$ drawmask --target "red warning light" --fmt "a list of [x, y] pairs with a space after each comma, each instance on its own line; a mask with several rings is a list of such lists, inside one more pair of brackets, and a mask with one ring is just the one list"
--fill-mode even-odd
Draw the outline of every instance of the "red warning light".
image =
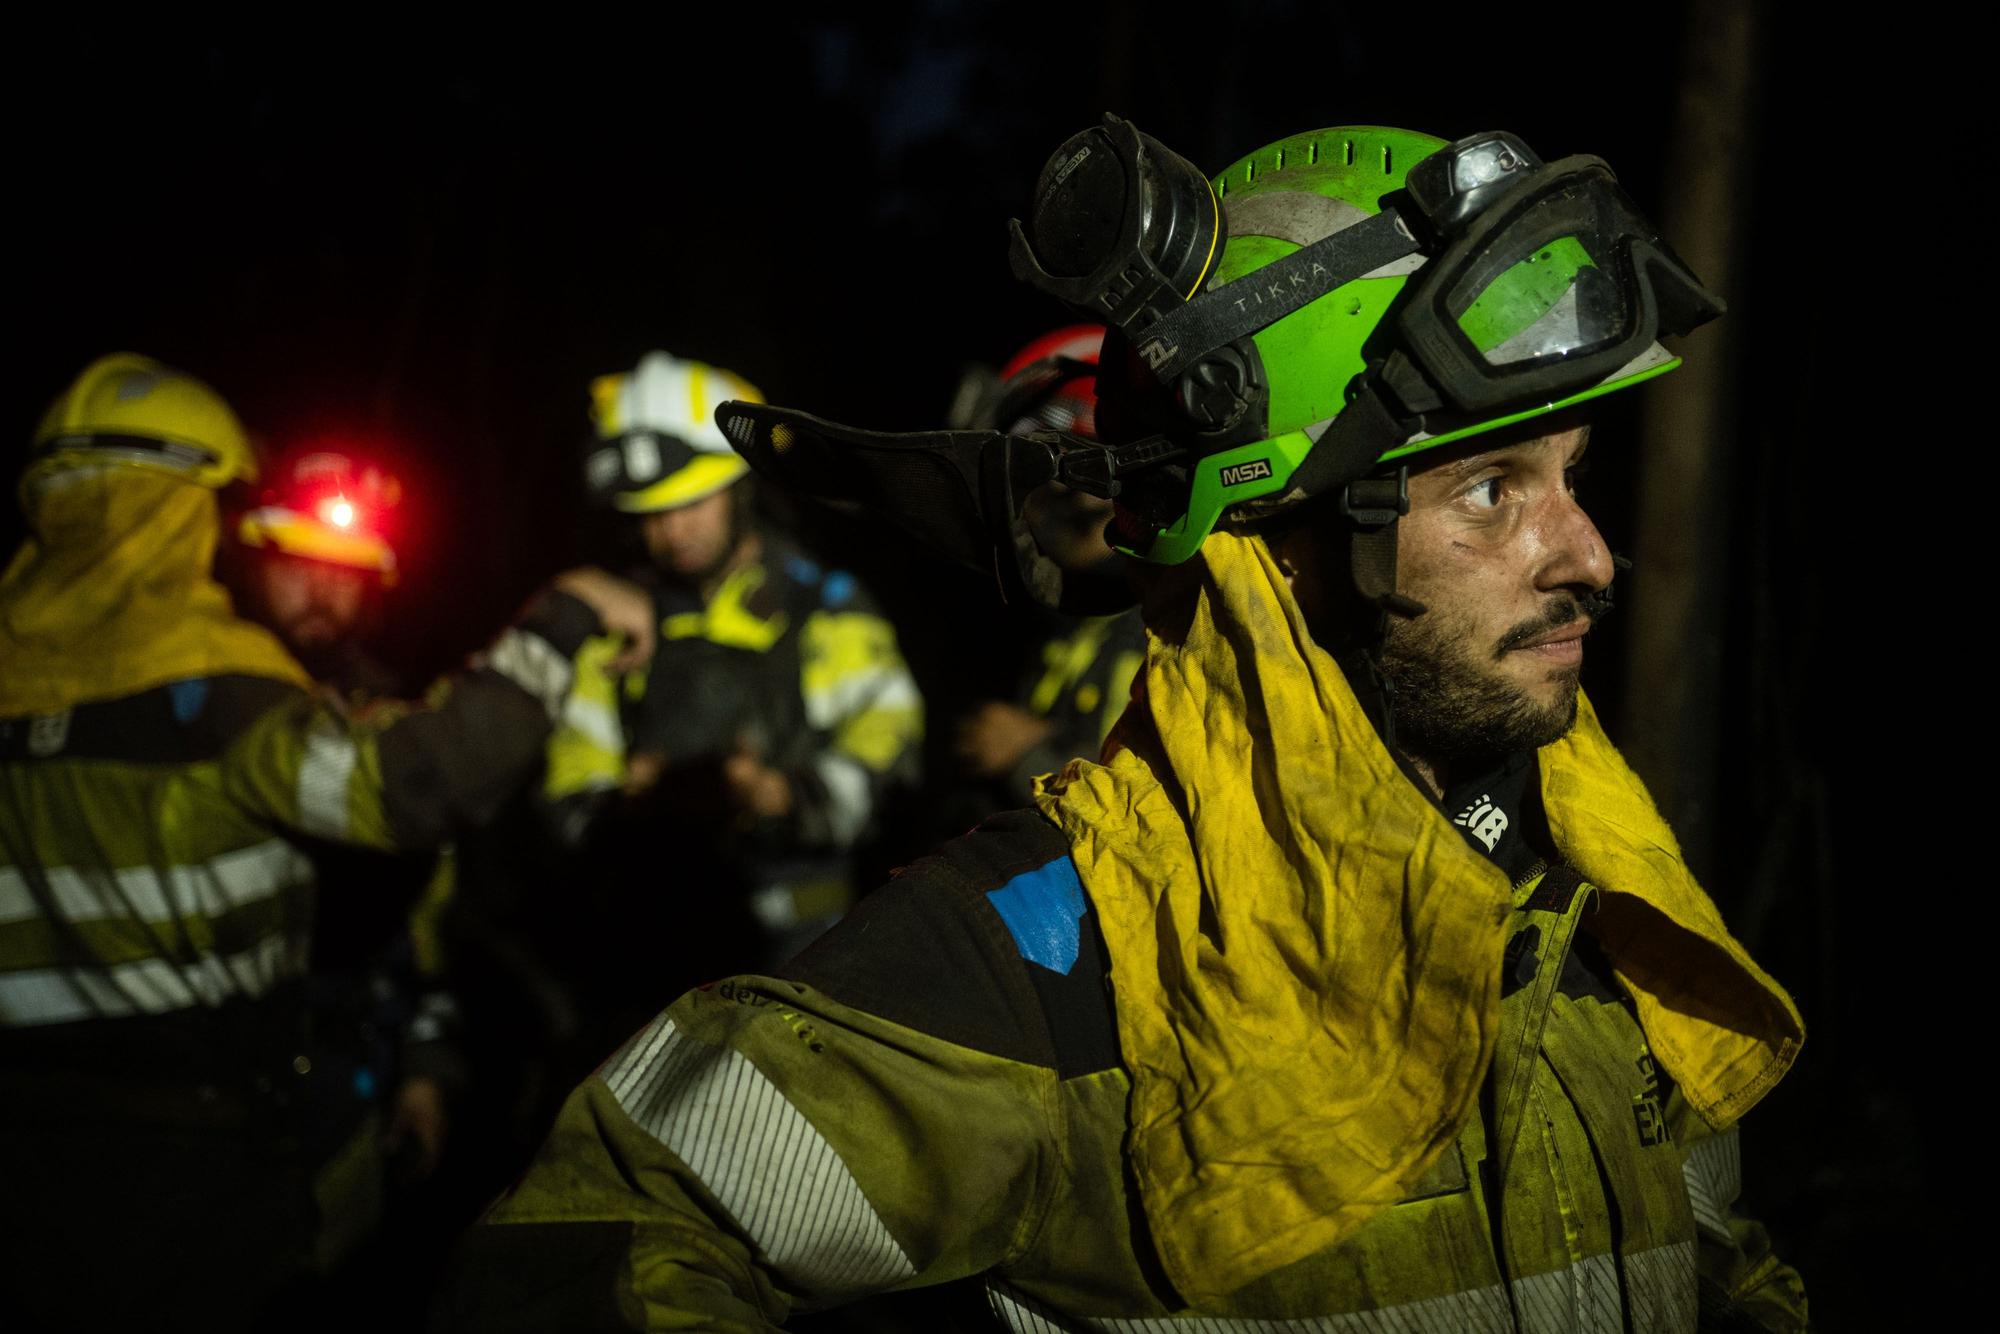
[[321, 516], [329, 523], [337, 528], [346, 529], [352, 527], [356, 518], [356, 511], [354, 505], [344, 498], [336, 497], [323, 502], [321, 506]]

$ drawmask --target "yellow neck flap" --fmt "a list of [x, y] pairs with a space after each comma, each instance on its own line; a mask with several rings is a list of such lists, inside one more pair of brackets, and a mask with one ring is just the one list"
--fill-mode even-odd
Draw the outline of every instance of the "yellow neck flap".
[[309, 686], [309, 678], [272, 633], [235, 615], [225, 590], [211, 576], [219, 526], [215, 493], [179, 477], [154, 470], [104, 468], [56, 474], [34, 489], [29, 514], [30, 535], [0, 578], [0, 718], [55, 712], [78, 704], [126, 696], [169, 681], [224, 674], [247, 674]]
[[[1190, 1303], [1213, 1298], [1352, 1236], [1379, 1210], [1406, 1196], [1471, 1116], [1497, 1037], [1501, 956], [1511, 907], [1510, 884], [1398, 769], [1332, 658], [1313, 641], [1287, 584], [1261, 539], [1217, 533], [1148, 611], [1149, 645], [1140, 691], [1113, 734], [1105, 764], [1075, 761], [1037, 791], [1039, 807], [1063, 829], [1107, 940], [1123, 1058], [1132, 1081], [1129, 1146], [1144, 1209], [1170, 1279]], [[1584, 702], [1573, 733], [1541, 753], [1543, 796], [1558, 847], [1603, 894], [1592, 920], [1656, 1050], [1697, 1110], [1719, 1125], [1731, 1122], [1777, 1081], [1794, 1057], [1804, 1029], [1790, 998], [1745, 956], [1682, 863], [1670, 832]]]

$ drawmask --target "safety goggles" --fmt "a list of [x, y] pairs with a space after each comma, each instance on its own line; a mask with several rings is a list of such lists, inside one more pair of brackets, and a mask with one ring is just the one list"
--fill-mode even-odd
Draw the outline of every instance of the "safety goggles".
[[1627, 197], [1602, 159], [1580, 155], [1545, 165], [1513, 135], [1494, 133], [1462, 139], [1412, 167], [1405, 187], [1382, 211], [1227, 285], [1211, 290], [1132, 331], [1139, 355], [1165, 386], [1196, 370], [1204, 360], [1351, 282], [1413, 255], [1422, 257], [1392, 320], [1380, 367], [1353, 388], [1358, 395], [1379, 384], [1395, 394], [1383, 403], [1414, 432], [1428, 412], [1480, 413], [1510, 403], [1556, 398], [1586, 388], [1635, 360], [1662, 335], [1684, 333], [1722, 313], [1725, 303], [1706, 290]]
[[1461, 141], [1413, 167], [1398, 215], [1413, 212], [1441, 248], [1413, 278], [1393, 319], [1393, 349], [1378, 376], [1407, 415], [1450, 410], [1477, 414], [1515, 403], [1558, 398], [1597, 383], [1639, 358], [1663, 335], [1685, 333], [1722, 313], [1725, 303], [1705, 288], [1619, 187], [1605, 162], [1581, 155], [1543, 166], [1513, 136], [1492, 135]]

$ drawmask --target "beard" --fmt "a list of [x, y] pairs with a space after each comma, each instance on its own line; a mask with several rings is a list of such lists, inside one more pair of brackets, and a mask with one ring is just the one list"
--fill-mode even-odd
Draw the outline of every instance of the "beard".
[[1539, 615], [1510, 629], [1490, 648], [1478, 643], [1470, 619], [1434, 609], [1411, 620], [1391, 618], [1380, 656], [1380, 675], [1391, 688], [1397, 744], [1414, 755], [1441, 762], [1494, 758], [1540, 748], [1563, 737], [1575, 722], [1580, 666], [1554, 669], [1547, 678], [1554, 694], [1547, 704], [1505, 678], [1499, 664], [1509, 651], [1541, 634], [1573, 623], [1580, 615], [1595, 620], [1609, 605], [1608, 591], [1585, 600], [1555, 593]]

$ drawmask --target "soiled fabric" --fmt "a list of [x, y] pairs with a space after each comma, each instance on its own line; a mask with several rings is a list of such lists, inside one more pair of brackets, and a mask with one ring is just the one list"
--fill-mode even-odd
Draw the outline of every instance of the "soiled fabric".
[[258, 676], [307, 687], [310, 679], [272, 633], [235, 615], [226, 592], [210, 573], [220, 530], [214, 491], [160, 471], [104, 468], [56, 474], [30, 495], [28, 537], [0, 579], [0, 645], [6, 660], [0, 674], [0, 718], [51, 713], [83, 703], [120, 698], [172, 681], [228, 675]]
[[[1261, 539], [1218, 533], [1148, 606], [1150, 645], [1134, 706], [1115, 730], [1103, 765], [1077, 761], [1041, 787], [1037, 804], [1062, 828], [1107, 942], [1122, 1054], [1132, 1082], [1128, 1149], [1144, 1209], [1170, 1279], [1191, 1303], [1214, 1298], [1351, 1236], [1431, 1170], [1470, 1115], [1495, 1047], [1510, 884], [1399, 771], [1332, 658], [1313, 641], [1287, 584]], [[1744, 954], [1682, 862], [1670, 831], [1581, 698], [1576, 728], [1540, 754], [1542, 792], [1556, 846], [1604, 895], [1596, 931], [1653, 1044], [1695, 1110], [1718, 1129], [1729, 1124], [1774, 1084], [1795, 1057], [1804, 1028], [1791, 999]]]

